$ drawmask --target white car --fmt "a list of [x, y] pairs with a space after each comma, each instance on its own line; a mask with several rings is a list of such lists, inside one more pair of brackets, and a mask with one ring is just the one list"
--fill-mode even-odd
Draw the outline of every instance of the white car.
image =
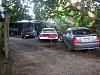
[[53, 28], [43, 28], [39, 36], [39, 40], [47, 40], [45, 39], [52, 40], [58, 40], [58, 35], [55, 29]]

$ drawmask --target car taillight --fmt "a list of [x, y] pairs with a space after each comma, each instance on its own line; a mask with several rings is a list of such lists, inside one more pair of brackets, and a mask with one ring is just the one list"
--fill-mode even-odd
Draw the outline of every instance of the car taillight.
[[40, 37], [57, 37], [59, 35], [55, 34], [41, 34]]
[[39, 37], [43, 37], [43, 34], [40, 34]]
[[46, 37], [50, 37], [52, 35], [50, 34], [45, 34], [42, 36]]
[[97, 35], [96, 38], [96, 42], [99, 42], [100, 40], [99, 39], [99, 35]]
[[74, 43], [78, 43], [78, 41], [76, 37], [72, 37], [74, 38], [71, 38], [71, 41]]
[[58, 37], [58, 35], [57, 34], [53, 34], [54, 37]]

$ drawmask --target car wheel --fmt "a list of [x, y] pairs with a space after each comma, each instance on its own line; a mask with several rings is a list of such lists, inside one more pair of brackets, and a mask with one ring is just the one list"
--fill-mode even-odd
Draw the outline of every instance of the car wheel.
[[42, 42], [41, 38], [40, 40], [39, 38], [39, 42]]
[[22, 36], [22, 39], [24, 39], [24, 36]]
[[65, 51], [66, 52], [70, 52], [71, 50], [70, 46], [67, 45]]
[[23, 38], [24, 39], [26, 39], [25, 35]]
[[68, 50], [68, 52], [72, 50], [71, 49], [69, 45], [68, 48], [67, 52]]

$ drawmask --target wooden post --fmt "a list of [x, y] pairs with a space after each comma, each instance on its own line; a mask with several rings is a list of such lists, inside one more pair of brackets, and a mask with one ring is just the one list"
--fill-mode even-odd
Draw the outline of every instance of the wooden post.
[[2, 22], [0, 22], [0, 54], [5, 55], [5, 45], [4, 42], [5, 44], [4, 37], [4, 23]]
[[4, 8], [0, 6], [0, 13], [1, 11], [0, 16], [0, 53], [5, 55], [6, 59], [8, 59], [8, 50], [9, 52], [8, 43], [8, 30], [9, 32], [8, 28], [9, 24], [8, 26], [9, 21], [7, 13], [6, 14]]
[[5, 56], [7, 60], [9, 56], [9, 44], [8, 46], [9, 38], [9, 17], [7, 13], [5, 13], [5, 17], [4, 28], [4, 34], [5, 46]]
[[[9, 52], [8, 43], [8, 39], [9, 35], [8, 37], [9, 34], [8, 33], [9, 29], [8, 31], [9, 26], [8, 28], [9, 24], [8, 26], [8, 18], [6, 17], [4, 22], [0, 22], [0, 50], [1, 54], [4, 54], [7, 60], [8, 56], [8, 50]], [[6, 16], [6, 15], [5, 14], [5, 16]]]
[[2, 23], [0, 21], [0, 53], [2, 49]]

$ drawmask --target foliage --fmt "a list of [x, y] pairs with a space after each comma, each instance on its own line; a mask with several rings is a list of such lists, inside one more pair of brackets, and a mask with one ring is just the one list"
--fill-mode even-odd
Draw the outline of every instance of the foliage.
[[[93, 17], [91, 18], [88, 13], [88, 11], [95, 15], [96, 15], [96, 11], [94, 10], [98, 7], [97, 6], [94, 2], [95, 1], [89, 0], [81, 0], [79, 3], [78, 1], [75, 3], [70, 2], [73, 0], [29, 0], [31, 4], [33, 1], [34, 3], [34, 9], [33, 11], [35, 15], [35, 19], [47, 20], [49, 18], [55, 19], [54, 18], [58, 19], [62, 19], [62, 16], [65, 16], [65, 21], [67, 17], [70, 17], [74, 19], [72, 20], [74, 25], [77, 26], [90, 26], [91, 23], [93, 27], [93, 23], [95, 18]], [[23, 7], [20, 0], [3, 0], [2, 6], [3, 5], [7, 10], [8, 12], [9, 10], [10, 16], [10, 21], [15, 21], [25, 19], [31, 20], [31, 17], [27, 14], [25, 13], [27, 12], [26, 7]], [[66, 24], [67, 26], [67, 23], [63, 23]], [[22, 0], [25, 1], [27, 0]]]
[[63, 17], [61, 16], [66, 16], [66, 18], [68, 17], [72, 17], [73, 19], [74, 25], [77, 26], [88, 26], [89, 24], [89, 27], [91, 23], [93, 27], [94, 17], [92, 18], [88, 15], [88, 11], [89, 11], [95, 15], [96, 15], [95, 8], [96, 10], [96, 6], [94, 2], [96, 1], [88, 0], [81, 0], [79, 3], [78, 1], [75, 3], [71, 3], [71, 0], [41, 0], [43, 1], [39, 0], [34, 0], [36, 5], [34, 6], [37, 6], [33, 8], [35, 8], [36, 17], [40, 17], [45, 19], [52, 18], [52, 19], [56, 18], [60, 19]]
[[2, 0], [2, 5], [6, 10], [9, 15], [10, 13], [10, 21], [13, 22], [20, 20], [26, 19], [31, 20], [31, 17], [25, 13], [28, 11], [24, 8], [26, 7], [23, 7], [20, 1], [21, 0], [14, 0], [16, 1], [12, 0]]

